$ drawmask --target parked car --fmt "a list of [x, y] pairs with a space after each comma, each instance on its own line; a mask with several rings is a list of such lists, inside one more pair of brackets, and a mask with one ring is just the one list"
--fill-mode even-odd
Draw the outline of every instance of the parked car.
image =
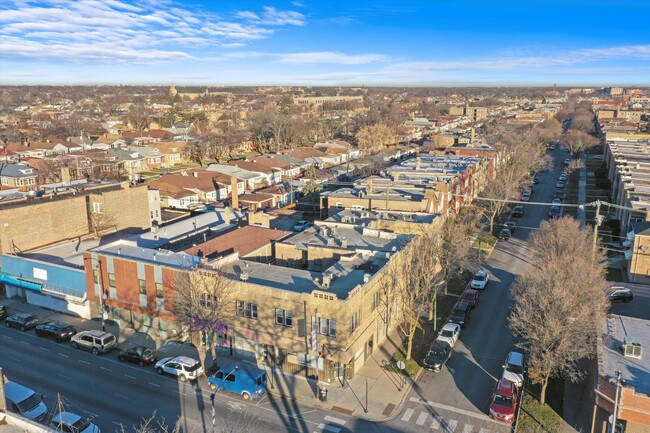
[[178, 356], [176, 357], [169, 357], [159, 360], [155, 365], [156, 370], [160, 375], [167, 374], [177, 377], [181, 382], [185, 382], [189, 380], [195, 380], [203, 374], [203, 368], [200, 361], [194, 359], [186, 356]]
[[565, 182], [560, 180], [559, 180], [556, 185], [556, 188], [564, 188], [565, 186]]
[[513, 221], [507, 221], [503, 224], [503, 228], [506, 228], [510, 230], [511, 234], [514, 233], [514, 232], [516, 228], [516, 223]]
[[303, 231], [307, 228], [308, 228], [310, 224], [308, 221], [304, 220], [300, 220], [294, 225], [293, 230], [296, 231]]
[[9, 381], [4, 384], [4, 392], [8, 410], [30, 420], [40, 422], [44, 421], [47, 415], [47, 408], [43, 401], [43, 396], [29, 388], [12, 381]]
[[77, 414], [70, 412], [62, 411], [64, 412], [57, 413], [53, 418], [50, 426], [58, 432], [75, 433], [100, 433], [100, 429], [94, 424]]
[[430, 371], [436, 372], [440, 372], [442, 368], [447, 361], [451, 355], [451, 348], [449, 344], [445, 342], [441, 341], [435, 341], [430, 346], [426, 356], [423, 363], [425, 368]]
[[474, 276], [470, 283], [470, 287], [474, 289], [484, 290], [489, 282], [489, 274], [484, 270], [479, 270]]
[[516, 205], [513, 209], [511, 216], [515, 218], [519, 218], [523, 217], [524, 213], [524, 209], [522, 205]]
[[38, 324], [39, 320], [37, 316], [31, 314], [25, 313], [18, 313], [20, 314], [15, 314], [6, 318], [6, 327], [13, 327], [18, 328], [22, 331], [25, 331], [29, 329], [33, 328]]
[[530, 190], [525, 190], [522, 194], [522, 201], [529, 201], [531, 197], [532, 193]]
[[559, 176], [559, 180], [562, 181], [566, 182], [567, 178], [568, 180], [568, 175], [567, 173], [563, 173]]
[[631, 302], [633, 299], [633, 293], [630, 289], [622, 287], [612, 287], [608, 295], [610, 302]]
[[246, 400], [253, 398], [258, 398], [266, 393], [267, 388], [267, 379], [266, 372], [253, 366], [243, 364], [235, 362], [231, 362], [218, 370], [207, 380], [212, 390], [223, 390], [241, 395]]
[[571, 164], [572, 159], [570, 158], [566, 158], [564, 161], [564, 165], [567, 166]]
[[489, 416], [493, 419], [505, 422], [513, 423], [517, 405], [517, 389], [513, 383], [506, 379], [500, 379], [496, 386], [489, 409]]
[[477, 308], [476, 307], [479, 301], [479, 298], [480, 292], [476, 290], [472, 289], [467, 289], [463, 294], [461, 300], [468, 303], [471, 309]]
[[90, 351], [95, 355], [108, 352], [116, 346], [116, 339], [113, 334], [97, 330], [93, 330], [89, 331], [83, 331], [76, 334], [71, 338], [73, 348], [77, 349], [78, 348]]
[[559, 198], [554, 198], [552, 202], [553, 205], [558, 205], [562, 204], [562, 200]]
[[539, 184], [540, 180], [538, 175], [537, 174], [532, 177], [532, 182], [535, 184]]
[[498, 239], [507, 241], [511, 237], [511, 233], [510, 229], [506, 228], [502, 228], [499, 232], [497, 236]]
[[556, 188], [554, 195], [554, 198], [560, 198], [564, 196], [564, 189], [562, 188]]
[[471, 309], [468, 303], [463, 301], [459, 301], [453, 308], [452, 313], [450, 317], [449, 322], [459, 324], [463, 329], [470, 316]]
[[521, 387], [523, 383], [524, 377], [526, 371], [525, 362], [525, 358], [523, 354], [516, 351], [511, 351], [508, 355], [503, 366], [504, 370], [502, 376], [503, 378], [508, 380], [514, 383], [517, 387]]
[[6, 319], [8, 315], [8, 312], [5, 306], [4, 305], [0, 305], [0, 320]]
[[555, 143], [551, 143], [549, 146], [549, 147], [551, 150], [555, 150], [557, 147], [557, 143], [553, 142]]
[[142, 345], [123, 349], [119, 352], [117, 356], [118, 360], [122, 362], [126, 361], [139, 364], [141, 366], [155, 362], [157, 358], [156, 354], [150, 349]]
[[458, 339], [461, 331], [461, 327], [457, 324], [453, 323], [448, 323], [443, 326], [435, 341], [439, 341], [447, 343], [451, 347], [453, 347]]
[[548, 213], [548, 217], [551, 218], [559, 218], [561, 211], [559, 206], [552, 206]]
[[76, 327], [63, 322], [46, 322], [36, 326], [35, 332], [37, 336], [42, 337], [51, 338], [58, 342], [66, 341], [70, 340], [73, 335], [77, 333]]

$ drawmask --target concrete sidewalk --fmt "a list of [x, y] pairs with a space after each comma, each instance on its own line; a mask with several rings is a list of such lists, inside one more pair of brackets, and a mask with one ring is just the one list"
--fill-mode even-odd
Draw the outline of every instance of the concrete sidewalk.
[[[330, 410], [370, 421], [382, 421], [391, 419], [399, 414], [399, 408], [405, 400], [417, 378], [407, 378], [383, 367], [391, 358], [393, 353], [401, 346], [402, 338], [397, 330], [391, 333], [386, 341], [374, 351], [355, 377], [350, 380], [329, 383], [283, 372], [280, 368], [258, 365], [254, 360], [237, 358], [218, 352], [216, 361], [218, 365], [224, 365], [231, 361], [250, 363], [266, 370], [269, 378], [268, 388], [271, 398], [278, 397], [293, 400], [305, 405], [326, 410]], [[121, 328], [112, 321], [105, 321], [106, 331], [114, 334], [118, 340], [118, 348], [122, 348], [142, 345], [155, 349], [159, 358], [182, 355], [201, 359], [198, 348], [189, 343], [169, 341], [158, 347], [148, 335], [128, 328]], [[73, 325], [80, 331], [103, 328], [99, 320], [87, 320], [25, 303], [18, 298], [7, 298], [0, 295], [0, 302], [7, 307], [9, 314], [22, 313], [36, 314], [42, 321], [62, 321]], [[327, 389], [327, 399], [323, 402], [319, 397], [319, 387]], [[205, 365], [212, 365], [213, 359], [209, 354]]]

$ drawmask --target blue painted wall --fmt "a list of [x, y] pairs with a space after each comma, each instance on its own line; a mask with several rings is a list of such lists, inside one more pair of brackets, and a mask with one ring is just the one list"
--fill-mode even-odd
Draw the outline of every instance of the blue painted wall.
[[[76, 292], [86, 292], [86, 287], [85, 274], [83, 269], [77, 269], [51, 264], [47, 262], [41, 261], [10, 255], [2, 255], [2, 272], [17, 277], [21, 277], [33, 281], [45, 283], [47, 287], [54, 290], [60, 288], [64, 291], [71, 289]], [[34, 277], [34, 268], [47, 271], [47, 280]]]

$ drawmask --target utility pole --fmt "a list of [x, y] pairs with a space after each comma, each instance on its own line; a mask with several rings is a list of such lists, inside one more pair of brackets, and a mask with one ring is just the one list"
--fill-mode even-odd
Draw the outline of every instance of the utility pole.
[[600, 214], [600, 210], [602, 202], [600, 200], [596, 200], [596, 212], [594, 225], [593, 240], [593, 251], [594, 257], [597, 250], [598, 242], [598, 233], [599, 225], [600, 225], [602, 221], [602, 217]]
[[614, 405], [614, 411], [612, 415], [612, 420], [610, 433], [615, 433], [616, 424], [618, 415], [618, 411], [619, 395], [621, 379], [621, 372], [616, 370], [615, 375], [616, 373], [615, 383], [616, 387], [616, 391]]

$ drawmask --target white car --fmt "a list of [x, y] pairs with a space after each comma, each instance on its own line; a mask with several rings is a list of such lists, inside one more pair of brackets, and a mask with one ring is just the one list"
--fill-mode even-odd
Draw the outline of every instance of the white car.
[[557, 188], [564, 188], [565, 186], [565, 182], [563, 181], [558, 181], [556, 185]]
[[156, 371], [161, 375], [165, 373], [177, 377], [181, 382], [185, 382], [189, 380], [195, 380], [204, 373], [203, 368], [200, 361], [194, 359], [186, 356], [178, 356], [176, 357], [171, 357], [163, 358], [155, 364]]
[[562, 203], [561, 199], [557, 198], [555, 198], [554, 200], [553, 198], [552, 205], [556, 206], [554, 205], [560, 205]]
[[453, 347], [455, 343], [458, 339], [461, 331], [461, 326], [455, 323], [446, 323], [443, 327], [437, 337], [436, 341], [446, 342], [451, 347]]
[[489, 276], [487, 272], [484, 270], [479, 270], [474, 276], [470, 284], [470, 287], [474, 289], [484, 290], [486, 287], [489, 280]]
[[563, 173], [559, 176], [559, 180], [562, 181], [566, 181], [568, 178], [568, 174], [564, 173]]
[[519, 352], [513, 351], [509, 353], [503, 366], [504, 370], [503, 373], [502, 378], [509, 380], [515, 384], [519, 388], [522, 386], [526, 372], [525, 359], [524, 355]]
[[54, 416], [50, 425], [54, 429], [58, 432], [85, 433], [100, 433], [100, 429], [94, 424], [74, 413], [62, 411]]

